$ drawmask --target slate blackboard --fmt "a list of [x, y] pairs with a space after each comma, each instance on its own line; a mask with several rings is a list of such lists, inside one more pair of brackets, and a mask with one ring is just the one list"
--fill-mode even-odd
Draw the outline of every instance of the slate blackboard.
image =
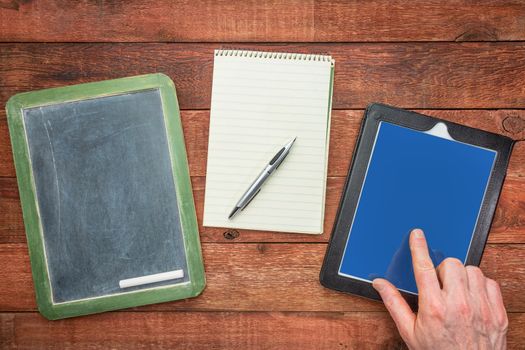
[[[30, 211], [27, 206], [35, 205], [39, 227], [38, 237], [41, 241], [42, 259], [47, 270], [44, 278], [49, 285], [49, 304], [51, 308], [63, 304], [82, 303], [93, 299], [115, 297], [179, 286], [192, 292], [171, 295], [171, 300], [198, 294], [204, 285], [203, 273], [195, 275], [202, 267], [196, 222], [185, 154], [184, 145], [177, 108], [177, 123], [173, 123], [174, 115], [166, 116], [170, 98], [176, 101], [174, 89], [170, 97], [171, 80], [161, 74], [142, 77], [122, 79], [125, 84], [110, 91], [110, 86], [105, 82], [83, 98], [68, 99], [67, 95], [73, 87], [63, 88], [62, 93], [51, 94], [54, 101], [16, 109], [20, 115], [9, 122], [21, 194], [30, 188], [34, 196], [34, 202], [22, 199], [24, 214]], [[119, 281], [168, 272], [182, 269], [182, 278], [125, 288], [119, 287]], [[27, 153], [25, 159], [18, 153], [17, 136], [22, 131]], [[88, 308], [70, 315], [102, 311], [117, 307], [108, 305], [102, 308]], [[129, 301], [129, 306], [155, 302], [155, 298], [145, 302], [139, 298]], [[31, 181], [28, 185], [20, 174], [27, 165]], [[26, 221], [28, 241], [34, 241], [31, 225]], [[29, 245], [33, 263], [39, 258]], [[35, 282], [40, 277], [33, 266]], [[71, 314], [49, 316], [57, 319]], [[17, 122], [22, 122], [23, 130], [19, 130]], [[188, 198], [192, 206], [188, 210]], [[76, 90], [78, 94], [87, 90]], [[176, 132], [169, 131], [177, 126]]]
[[[70, 301], [121, 292], [118, 280], [181, 269], [185, 271], [185, 277], [177, 282], [187, 281], [187, 269], [175, 191], [168, 149], [159, 90], [145, 91], [28, 109], [23, 112], [42, 223], [54, 302]], [[159, 284], [170, 284], [175, 282], [167, 281]], [[145, 285], [134, 289], [152, 287]]]

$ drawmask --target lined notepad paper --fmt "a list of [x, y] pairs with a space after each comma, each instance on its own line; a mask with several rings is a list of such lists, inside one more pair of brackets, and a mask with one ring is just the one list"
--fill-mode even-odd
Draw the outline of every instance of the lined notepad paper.
[[[219, 50], [215, 52], [210, 123], [204, 216], [204, 226], [211, 226], [302, 233], [322, 233], [324, 217], [333, 72], [334, 61], [328, 56], [227, 50]], [[263, 186], [259, 193], [245, 209], [230, 220], [228, 215], [245, 191], [274, 155], [289, 140], [296, 137], [297, 139], [289, 155]]]

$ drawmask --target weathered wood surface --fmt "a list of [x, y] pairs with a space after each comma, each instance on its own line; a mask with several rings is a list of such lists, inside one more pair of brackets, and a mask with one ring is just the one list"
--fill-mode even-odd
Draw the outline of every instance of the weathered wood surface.
[[[193, 177], [192, 182], [201, 238], [202, 242], [327, 242], [329, 238], [343, 188], [345, 177], [332, 177], [328, 179], [324, 231], [323, 235], [304, 235], [248, 230], [235, 230], [213, 227], [203, 227], [202, 222], [204, 202], [205, 178], [201, 177]], [[503, 191], [501, 195], [489, 236], [489, 243], [525, 243], [525, 199], [523, 195], [525, 188], [525, 177], [514, 177], [508, 176], [504, 184]], [[0, 243], [10, 243], [25, 242], [25, 234], [17, 186], [15, 178], [0, 178], [0, 217]]]
[[[418, 110], [418, 112], [469, 126], [504, 135], [516, 140], [525, 140], [525, 110], [505, 110]], [[333, 177], [346, 176], [354, 147], [355, 142], [363, 115], [364, 110], [333, 110], [332, 116], [328, 175]], [[209, 111], [195, 111], [183, 110], [181, 114], [191, 176], [206, 176], [206, 169], [209, 117]], [[0, 110], [0, 177], [15, 177], [15, 172], [7, 123], [4, 110]], [[525, 154], [515, 150], [513, 156], [518, 158], [511, 165], [510, 174], [525, 175]], [[519, 151], [523, 146], [518, 143], [514, 148]]]
[[[469, 126], [504, 135], [516, 140], [525, 140], [525, 110], [517, 110], [418, 110], [418, 112]], [[346, 176], [350, 162], [355, 142], [363, 115], [364, 110], [333, 110], [332, 115], [328, 176]], [[195, 176], [206, 176], [207, 145], [208, 141], [209, 111], [197, 111], [183, 110], [181, 114], [190, 169], [190, 175]], [[7, 124], [4, 110], [0, 110], [0, 177], [14, 177], [15, 173]], [[525, 154], [520, 154], [524, 159], [515, 161], [512, 172], [525, 171], [525, 165], [519, 166], [525, 160]]]
[[[0, 329], [5, 335], [5, 349], [29, 348], [48, 349], [76, 349], [80, 348], [99, 349], [205, 349], [298, 349], [400, 348], [402, 344], [387, 313], [292, 313], [270, 312], [243, 313], [233, 312], [209, 312], [149, 313], [139, 312], [130, 313], [114, 312], [75, 319], [49, 322], [39, 315], [31, 313], [0, 314]], [[524, 323], [523, 316], [512, 317], [512, 323], [518, 327]], [[524, 336], [516, 335], [517, 341]]]
[[470, 41], [525, 40], [525, 3], [518, 1], [505, 1], [487, 0], [472, 2], [467, 0], [451, 1], [395, 1], [381, 0], [359, 1], [294, 0], [290, 1], [223, 0], [217, 1], [109, 1], [92, 1], [72, 2], [56, 0], [51, 1], [3, 0], [0, 4], [0, 40], [19, 42], [27, 41], [62, 42], [116, 42], [139, 41], [163, 42], [172, 41], [183, 42], [187, 41], [208, 42], [224, 41], [237, 42], [308, 42], [436, 41]]
[[[371, 102], [388, 103], [525, 141], [525, 2], [488, 0], [343, 1], [308, 0], [216, 1], [124, 1], [0, 0], [0, 153], [0, 349], [47, 349], [240, 348], [290, 349], [403, 348], [396, 329], [380, 303], [328, 290], [318, 284], [318, 274], [346, 175], [364, 107]], [[8, 132], [3, 107], [9, 97], [19, 92], [155, 72], [167, 73], [175, 82], [180, 104], [198, 218], [202, 222], [213, 55], [215, 48], [233, 48], [332, 54], [336, 61], [325, 234], [316, 236], [200, 227], [208, 285], [199, 298], [55, 322], [47, 322], [37, 312]], [[522, 293], [525, 274], [525, 142], [517, 142], [482, 262], [484, 272], [500, 282], [510, 319], [509, 348], [523, 348], [525, 341], [525, 298]]]
[[[95, 350], [108, 349], [123, 349], [127, 350], [156, 348], [171, 349], [312, 349], [400, 349], [405, 348], [395, 329], [394, 325], [387, 313], [298, 313], [264, 312], [248, 313], [228, 312], [132, 313], [115, 312], [74, 319], [50, 322], [33, 313], [10, 313], [0, 314], [0, 330], [4, 335], [4, 349], [91, 349]], [[522, 348], [525, 338], [525, 333], [521, 331], [525, 326], [525, 314], [510, 314], [509, 318], [510, 328], [508, 343], [510, 349]]]
[[[193, 175], [192, 180], [194, 195], [202, 241], [207, 242], [327, 242], [329, 238], [343, 188], [357, 130], [358, 119], [354, 112], [335, 111], [334, 116], [331, 153], [329, 164], [329, 178], [327, 184], [328, 188], [326, 202], [324, 231], [323, 235], [303, 235], [243, 230], [229, 230], [221, 228], [203, 227], [202, 221], [204, 202], [205, 178], [199, 175], [205, 173], [207, 134], [207, 119], [191, 117], [187, 114], [183, 119], [191, 171]], [[525, 191], [525, 142], [518, 142], [514, 149], [511, 162], [492, 226], [488, 241], [494, 243], [525, 243], [525, 199], [523, 195]], [[0, 178], [0, 243], [13, 243], [26, 241], [16, 179], [11, 177]], [[450, 116], [461, 115], [467, 111], [458, 111], [449, 115], [432, 111], [434, 115], [439, 115], [450, 120], [458, 120]], [[500, 113], [500, 111], [484, 115], [488, 118], [492, 115], [491, 121], [498, 118], [505, 118], [506, 112]], [[7, 175], [14, 175], [11, 162], [5, 169]], [[8, 144], [0, 142], [0, 151], [4, 146], [4, 155], [8, 150]], [[469, 124], [476, 124], [473, 119], [464, 119]], [[497, 127], [487, 127], [491, 131], [497, 131]], [[201, 112], [187, 112], [192, 116]], [[348, 121], [349, 127], [344, 126]], [[483, 122], [484, 118], [478, 118]]]
[[[297, 311], [320, 312], [344, 312], [385, 311], [381, 303], [329, 290], [321, 286], [318, 277], [327, 244], [302, 244], [268, 243], [246, 244], [242, 243], [230, 244], [204, 243], [203, 250], [207, 281], [207, 287], [200, 297], [183, 301], [160, 304], [137, 308], [136, 311], [172, 311], [176, 310], [193, 311]], [[3, 285], [0, 291], [0, 312], [17, 311], [32, 311], [36, 310], [27, 249], [25, 244], [0, 244], [0, 279]], [[490, 244], [485, 251], [481, 266], [487, 276], [500, 282], [506, 306], [509, 312], [525, 312], [525, 296], [522, 292], [525, 270], [523, 259], [525, 252], [525, 244]]]
[[[388, 314], [382, 312], [366, 313], [335, 313], [231, 312], [130, 313], [114, 312], [76, 319], [48, 322], [36, 313], [8, 313], [0, 314], [0, 330], [5, 336], [4, 349], [25, 349], [29, 348], [48, 349], [129, 349], [161, 348], [172, 349], [255, 349], [342, 349], [405, 349]], [[525, 338], [525, 333], [521, 331], [525, 326], [525, 314], [509, 314], [510, 327], [508, 343], [510, 349], [522, 348]]]
[[521, 108], [525, 105], [525, 91], [523, 87], [525, 76], [525, 42], [498, 42], [494, 43], [431, 43], [279, 44], [242, 44], [228, 45], [209, 43], [183, 44], [179, 43], [87, 44], [0, 44], [0, 103], [15, 93], [50, 87], [156, 72], [166, 73], [175, 81], [181, 109], [208, 109], [210, 105], [213, 58], [214, 49], [224, 47], [265, 50], [331, 54], [336, 61], [333, 103], [334, 109], [350, 109], [363, 108], [371, 102], [384, 102], [406, 108], [446, 109]]

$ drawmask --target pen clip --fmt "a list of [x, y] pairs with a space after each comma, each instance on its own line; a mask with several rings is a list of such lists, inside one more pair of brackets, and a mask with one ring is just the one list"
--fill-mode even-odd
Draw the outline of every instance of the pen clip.
[[286, 148], [284, 147], [282, 148], [281, 148], [279, 152], [270, 160], [269, 165], [273, 165], [279, 158], [283, 152], [284, 152]]

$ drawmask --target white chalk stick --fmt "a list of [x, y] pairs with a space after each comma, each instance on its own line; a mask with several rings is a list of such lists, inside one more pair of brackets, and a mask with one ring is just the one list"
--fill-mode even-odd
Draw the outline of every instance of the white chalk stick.
[[179, 279], [184, 277], [184, 270], [174, 270], [172, 271], [149, 275], [133, 278], [121, 280], [120, 279], [119, 284], [120, 288], [127, 288], [141, 285], [148, 284], [170, 280], [175, 279]]

